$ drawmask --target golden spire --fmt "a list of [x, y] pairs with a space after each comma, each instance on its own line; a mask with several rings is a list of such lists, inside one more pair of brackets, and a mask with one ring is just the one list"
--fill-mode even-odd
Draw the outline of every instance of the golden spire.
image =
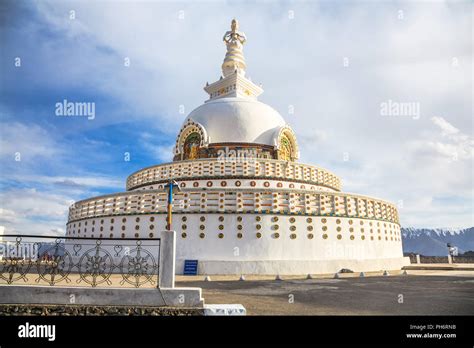
[[244, 56], [242, 51], [243, 45], [246, 41], [246, 37], [244, 33], [238, 30], [239, 26], [237, 19], [233, 19], [231, 23], [231, 30], [226, 32], [223, 39], [227, 47], [227, 51], [222, 66], [222, 70], [224, 77], [226, 77], [233, 73], [237, 71], [238, 73], [245, 74], [246, 65]]
[[222, 75], [219, 80], [210, 84], [206, 83], [204, 89], [209, 95], [209, 100], [232, 97], [256, 99], [263, 91], [261, 87], [256, 85], [249, 79], [245, 75], [246, 65], [244, 56], [242, 51], [243, 45], [246, 41], [246, 37], [244, 33], [239, 30], [239, 25], [237, 20], [233, 18], [231, 25], [231, 30], [226, 32], [223, 38], [224, 43], [226, 44], [227, 50], [224, 61], [222, 65]]

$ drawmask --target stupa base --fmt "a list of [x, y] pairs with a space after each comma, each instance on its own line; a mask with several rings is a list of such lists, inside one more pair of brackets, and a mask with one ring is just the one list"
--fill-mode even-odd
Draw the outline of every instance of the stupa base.
[[[344, 268], [349, 269], [355, 272], [372, 272], [388, 270], [399, 270], [403, 267], [410, 264], [409, 257], [397, 257], [399, 258], [368, 259], [348, 260], [350, 259], [340, 260], [274, 260], [252, 261], [203, 260], [199, 260], [198, 273], [202, 275], [273, 275], [277, 274], [282, 275], [332, 274]], [[182, 274], [184, 264], [184, 260], [177, 260], [177, 274]]]

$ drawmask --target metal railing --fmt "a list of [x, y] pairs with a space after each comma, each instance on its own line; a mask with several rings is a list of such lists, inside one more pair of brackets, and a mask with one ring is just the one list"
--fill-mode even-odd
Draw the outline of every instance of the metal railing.
[[[450, 263], [449, 256], [434, 256], [424, 255], [418, 254], [419, 260], [417, 258], [417, 254], [413, 253], [409, 253], [404, 256], [409, 256], [411, 264], [446, 264]], [[463, 264], [466, 263], [474, 263], [474, 256], [457, 255], [459, 256], [451, 256], [451, 263]]]
[[83, 286], [102, 287], [137, 287], [157, 286], [158, 282], [161, 238], [142, 239], [138, 238], [90, 238], [54, 236], [24, 235], [2, 235], [3, 239], [0, 243], [0, 284], [51, 285]]

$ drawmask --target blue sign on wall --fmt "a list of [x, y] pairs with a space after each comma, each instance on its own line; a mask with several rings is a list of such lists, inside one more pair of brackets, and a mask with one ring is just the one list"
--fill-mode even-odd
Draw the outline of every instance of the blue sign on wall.
[[186, 275], [197, 275], [198, 265], [198, 260], [185, 260], [184, 265], [184, 269], [183, 274]]

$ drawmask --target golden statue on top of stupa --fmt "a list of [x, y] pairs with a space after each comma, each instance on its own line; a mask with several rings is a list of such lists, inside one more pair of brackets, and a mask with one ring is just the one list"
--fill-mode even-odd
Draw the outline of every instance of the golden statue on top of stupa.
[[237, 71], [245, 74], [246, 65], [244, 56], [242, 51], [243, 45], [246, 41], [245, 33], [239, 31], [239, 25], [237, 20], [233, 19], [231, 23], [231, 30], [226, 32], [222, 40], [226, 43], [227, 48], [227, 52], [222, 66], [223, 75], [226, 77], [231, 74]]

